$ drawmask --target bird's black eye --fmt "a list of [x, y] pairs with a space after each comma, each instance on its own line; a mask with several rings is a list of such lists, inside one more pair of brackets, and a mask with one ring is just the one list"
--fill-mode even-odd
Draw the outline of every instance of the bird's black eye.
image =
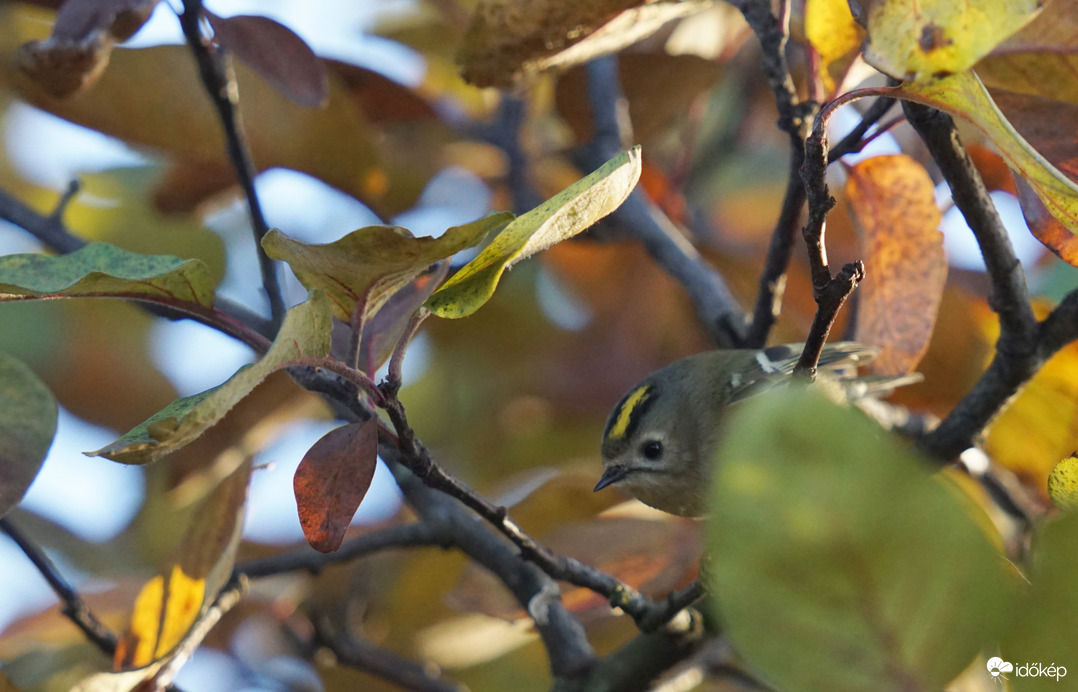
[[650, 461], [657, 461], [663, 456], [663, 447], [662, 443], [656, 440], [651, 440], [642, 444], [640, 450], [643, 456]]

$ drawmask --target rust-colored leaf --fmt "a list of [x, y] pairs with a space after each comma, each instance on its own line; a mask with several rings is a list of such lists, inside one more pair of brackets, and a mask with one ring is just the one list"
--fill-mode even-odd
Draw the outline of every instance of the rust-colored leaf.
[[1078, 238], [1057, 219], [1048, 210], [1031, 186], [1023, 178], [1016, 178], [1015, 183], [1017, 194], [1025, 220], [1032, 234], [1043, 244], [1064, 261], [1074, 266], [1078, 266]]
[[313, 107], [323, 105], [329, 96], [325, 67], [306, 42], [290, 29], [267, 17], [248, 15], [240, 15], [223, 18], [206, 11], [206, 15], [213, 28], [216, 41], [242, 60], [284, 95], [300, 105]]
[[947, 271], [939, 227], [940, 215], [935, 202], [932, 181], [920, 163], [904, 155], [869, 158], [850, 169], [845, 192], [861, 229], [864, 249], [866, 276], [860, 287], [857, 317], [857, 340], [881, 347], [883, 351], [872, 366], [878, 374], [895, 375], [912, 371], [926, 350], [934, 327]]
[[362, 423], [353, 423], [332, 430], [315, 443], [300, 462], [294, 478], [294, 487], [301, 526], [309, 544], [321, 552], [333, 552], [339, 548], [352, 518], [368, 490], [375, 470], [377, 458], [377, 421], [373, 418]]
[[158, 0], [67, 0], [60, 9], [51, 36], [44, 40], [29, 42], [20, 47], [16, 58], [19, 68], [56, 98], [67, 98], [95, 83], [107, 67], [112, 47], [133, 35], [147, 20]]
[[1017, 195], [1014, 177], [1002, 156], [983, 145], [973, 143], [967, 145], [966, 149], [989, 191], [1002, 191]]

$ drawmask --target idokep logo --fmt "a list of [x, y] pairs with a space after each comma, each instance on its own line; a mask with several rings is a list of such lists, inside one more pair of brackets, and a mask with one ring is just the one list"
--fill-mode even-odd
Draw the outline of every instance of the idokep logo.
[[1008, 679], [1004, 673], [1013, 673], [1016, 677], [1023, 678], [1047, 677], [1054, 678], [1058, 681], [1067, 674], [1067, 669], [1062, 666], [1055, 666], [1054, 663], [1046, 666], [1040, 663], [1025, 663], [1018, 666], [1004, 660], [1000, 657], [993, 657], [987, 661], [986, 666], [989, 673], [995, 680]]

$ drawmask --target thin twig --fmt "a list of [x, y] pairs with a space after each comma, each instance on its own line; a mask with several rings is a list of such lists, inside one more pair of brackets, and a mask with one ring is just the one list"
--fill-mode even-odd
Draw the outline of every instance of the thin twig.
[[[828, 162], [833, 163], [848, 154], [860, 152], [863, 148], [875, 135], [866, 139], [865, 134], [884, 117], [894, 104], [895, 99], [886, 97], [879, 97], [871, 104], [862, 116], [861, 121], [839, 142], [828, 151]], [[887, 125], [879, 127], [877, 132], [887, 131], [892, 125]]]
[[323, 646], [333, 652], [338, 663], [372, 675], [392, 683], [399, 688], [413, 692], [461, 692], [466, 688], [441, 676], [436, 669], [405, 658], [392, 651], [355, 637], [325, 614], [318, 614], [313, 619], [316, 645]]
[[406, 352], [411, 343], [425, 319], [431, 314], [427, 308], [421, 306], [411, 317], [391, 356], [388, 368], [387, 379], [390, 388], [396, 393], [399, 389], [403, 381], [402, 377], [403, 363]]
[[117, 647], [117, 637], [97, 618], [63, 577], [42, 550], [11, 522], [9, 518], [0, 518], [0, 529], [15, 542], [46, 580], [63, 604], [62, 614], [69, 618], [86, 636], [99, 649], [110, 657], [114, 655]]
[[283, 321], [285, 308], [275, 265], [262, 248], [261, 241], [269, 229], [261, 208], [254, 185], [256, 170], [251, 156], [238, 106], [238, 93], [234, 75], [219, 50], [202, 34], [202, 0], [183, 0], [184, 10], [179, 18], [184, 34], [198, 64], [200, 76], [221, 120], [227, 143], [227, 151], [247, 200], [264, 290], [269, 302], [274, 323], [278, 325]]
[[234, 568], [234, 576], [242, 575], [250, 579], [267, 577], [294, 571], [305, 571], [316, 574], [329, 565], [349, 561], [362, 556], [388, 549], [434, 546], [449, 548], [451, 544], [443, 530], [424, 522], [396, 525], [356, 537], [347, 541], [334, 553], [318, 553], [307, 547], [291, 552], [241, 563]]

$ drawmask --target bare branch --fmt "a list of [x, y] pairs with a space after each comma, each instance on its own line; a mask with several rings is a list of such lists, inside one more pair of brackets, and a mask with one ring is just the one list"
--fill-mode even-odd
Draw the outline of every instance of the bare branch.
[[184, 34], [197, 62], [201, 78], [222, 123], [227, 143], [227, 151], [247, 200], [264, 289], [269, 302], [274, 323], [278, 325], [283, 321], [285, 309], [275, 264], [264, 252], [260, 242], [269, 229], [260, 206], [254, 185], [256, 170], [251, 156], [238, 107], [238, 95], [234, 75], [215, 46], [202, 35], [202, 0], [183, 0], [184, 11], [179, 18]]
[[[677, 226], [637, 188], [612, 215], [613, 220], [642, 242], [646, 250], [659, 265], [685, 288], [698, 315], [713, 341], [721, 347], [736, 347], [743, 343], [744, 313], [720, 274], [705, 262]], [[595, 139], [578, 152], [579, 165], [590, 170], [596, 168], [623, 149], [623, 119], [619, 117], [618, 104], [622, 97], [618, 80], [616, 57], [604, 57], [587, 64], [588, 93], [595, 133]]]
[[59, 573], [55, 566], [42, 550], [11, 522], [9, 517], [0, 518], [0, 529], [14, 541], [44, 577], [63, 604], [62, 613], [74, 623], [95, 646], [110, 657], [115, 654], [117, 638], [90, 610], [75, 591]]

